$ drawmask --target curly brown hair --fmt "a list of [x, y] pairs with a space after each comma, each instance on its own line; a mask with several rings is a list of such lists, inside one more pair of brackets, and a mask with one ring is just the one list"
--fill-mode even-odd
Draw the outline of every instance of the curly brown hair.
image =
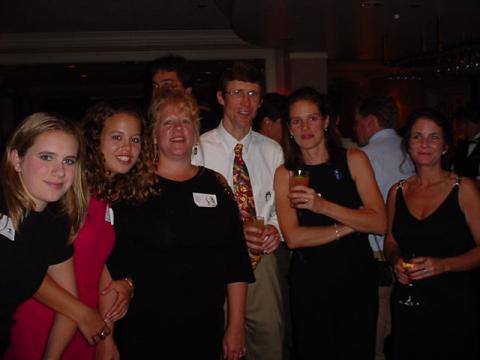
[[[156, 184], [156, 178], [154, 174], [154, 156], [152, 144], [150, 140], [150, 136], [146, 136], [147, 132], [147, 128], [145, 120], [138, 108], [131, 104], [108, 102], [98, 102], [88, 109], [82, 121], [82, 129], [86, 145], [86, 169], [85, 173], [88, 184], [92, 193], [102, 200], [111, 202], [119, 199], [134, 202], [142, 202], [153, 192], [155, 192]], [[105, 122], [115, 114], [128, 114], [138, 119], [141, 125], [142, 140], [141, 143], [141, 150], [138, 159], [130, 171], [126, 174], [117, 174], [113, 178], [105, 167], [105, 160], [100, 148], [100, 138]]]

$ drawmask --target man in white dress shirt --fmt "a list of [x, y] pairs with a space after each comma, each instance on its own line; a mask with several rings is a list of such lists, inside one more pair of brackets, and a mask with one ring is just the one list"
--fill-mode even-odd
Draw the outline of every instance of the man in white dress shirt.
[[[408, 177], [414, 173], [414, 167], [408, 156], [402, 152], [401, 145], [402, 138], [395, 131], [399, 116], [398, 109], [392, 97], [384, 96], [371, 96], [360, 102], [356, 110], [354, 128], [359, 146], [367, 154], [373, 169], [378, 186], [385, 201], [391, 186], [400, 180]], [[391, 329], [390, 318], [390, 300], [391, 286], [379, 286], [379, 311], [377, 327], [376, 360], [381, 360], [385, 359], [384, 349], [385, 339], [389, 334]], [[381, 252], [383, 252], [383, 236], [369, 234], [369, 241], [377, 259], [382, 259]]]
[[262, 232], [246, 225], [243, 227], [249, 250], [263, 255], [255, 270], [256, 283], [249, 284], [245, 324], [247, 350], [246, 359], [251, 360], [283, 360], [284, 310], [276, 257], [272, 255], [281, 242], [275, 207], [275, 196], [273, 188], [273, 179], [276, 168], [283, 163], [283, 155], [280, 145], [273, 140], [251, 130], [253, 120], [261, 103], [262, 90], [261, 83], [261, 75], [258, 69], [248, 62], [237, 62], [223, 74], [217, 94], [217, 99], [224, 109], [223, 119], [218, 127], [200, 136], [200, 145], [192, 160], [194, 164], [203, 165], [220, 173], [225, 177], [232, 188], [233, 182], [234, 149], [237, 144], [243, 144], [242, 157], [247, 167], [252, 187], [255, 205], [256, 215], [264, 217], [266, 226]]

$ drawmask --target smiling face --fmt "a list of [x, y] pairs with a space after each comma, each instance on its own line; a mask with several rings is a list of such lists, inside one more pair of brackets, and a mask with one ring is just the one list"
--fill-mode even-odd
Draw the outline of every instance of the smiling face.
[[408, 143], [408, 151], [412, 159], [417, 166], [441, 166], [441, 162], [442, 152], [447, 151], [447, 146], [445, 143], [443, 131], [441, 127], [436, 124], [433, 120], [425, 117], [421, 117], [416, 120], [411, 129], [411, 134]]
[[308, 100], [299, 100], [290, 105], [289, 112], [289, 130], [295, 141], [302, 150], [312, 149], [318, 146], [325, 146], [325, 130], [329, 124], [329, 117], [323, 117], [316, 104]]
[[105, 160], [105, 169], [110, 172], [112, 176], [119, 174], [125, 174], [133, 167], [139, 156], [141, 148], [141, 123], [139, 118], [130, 114], [124, 113], [119, 113], [113, 115], [105, 121], [100, 137], [100, 149]]
[[38, 135], [33, 144], [21, 158], [15, 148], [10, 154], [10, 158], [15, 169], [18, 173], [26, 192], [34, 202], [36, 211], [42, 211], [48, 203], [57, 201], [63, 196], [73, 183], [75, 175], [78, 150], [78, 143], [73, 136], [62, 131], [50, 131]]
[[224, 107], [223, 124], [228, 132], [239, 140], [248, 133], [252, 125], [253, 120], [261, 103], [261, 86], [256, 83], [234, 80], [228, 82], [224, 92], [219, 91], [217, 94], [217, 100]]
[[192, 148], [198, 136], [195, 126], [195, 120], [191, 118], [186, 110], [180, 109], [173, 104], [165, 106], [159, 113], [155, 130], [155, 134], [158, 151], [159, 159], [163, 156], [169, 158], [182, 159], [190, 161]]

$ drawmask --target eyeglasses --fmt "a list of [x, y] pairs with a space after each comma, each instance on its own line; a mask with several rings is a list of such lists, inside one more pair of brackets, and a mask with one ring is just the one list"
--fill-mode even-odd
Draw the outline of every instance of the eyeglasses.
[[226, 94], [235, 98], [242, 98], [246, 95], [247, 97], [252, 99], [256, 99], [260, 98], [260, 94], [258, 91], [252, 90], [248, 90], [248, 91], [241, 89], [234, 89], [236, 90], [225, 91]]

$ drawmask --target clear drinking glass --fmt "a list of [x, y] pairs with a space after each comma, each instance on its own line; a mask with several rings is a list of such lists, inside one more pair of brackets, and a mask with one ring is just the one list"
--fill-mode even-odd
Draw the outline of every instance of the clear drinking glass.
[[[255, 227], [263, 231], [264, 227], [265, 227], [264, 218], [261, 216], [254, 216], [256, 217], [251, 217], [249, 221], [246, 224], [246, 225]], [[255, 255], [261, 255], [262, 253], [262, 251], [258, 251], [250, 249], [249, 248], [250, 253], [251, 253]]]
[[303, 169], [297, 169], [293, 171], [293, 175], [290, 178], [289, 183], [290, 187], [296, 186], [298, 185], [309, 186], [309, 182], [310, 180], [308, 171]]
[[[412, 307], [418, 307], [421, 303], [418, 292], [418, 288], [415, 286], [413, 281], [411, 281], [406, 285], [404, 285], [405, 291], [404, 297], [397, 302], [403, 306]], [[415, 252], [408, 252], [403, 256], [404, 260], [402, 266], [405, 270], [412, 269], [416, 265], [410, 262], [415, 256]]]

